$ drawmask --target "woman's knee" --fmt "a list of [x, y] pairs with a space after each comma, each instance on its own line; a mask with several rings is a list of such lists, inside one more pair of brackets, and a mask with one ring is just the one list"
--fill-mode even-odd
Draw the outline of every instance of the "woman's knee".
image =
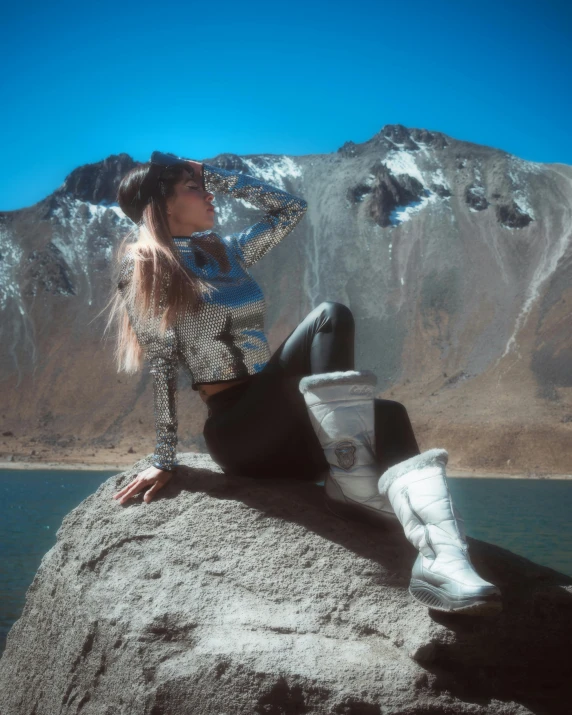
[[350, 308], [346, 305], [340, 302], [332, 301], [324, 301], [317, 307], [326, 313], [330, 317], [336, 320], [337, 322], [346, 324], [349, 326], [354, 326], [354, 317]]

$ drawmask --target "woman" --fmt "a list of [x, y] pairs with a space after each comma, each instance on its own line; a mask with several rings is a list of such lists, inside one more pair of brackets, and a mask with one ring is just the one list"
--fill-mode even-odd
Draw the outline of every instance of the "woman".
[[[128, 246], [129, 234], [121, 244], [118, 258], [120, 266], [112, 315], [121, 319], [116, 355], [119, 369], [136, 372], [145, 353], [153, 375], [157, 442], [151, 465], [114, 496], [121, 504], [145, 489], [144, 501], [148, 502], [170, 478], [176, 465], [177, 425], [176, 397], [178, 364], [182, 364], [209, 410], [203, 433], [211, 457], [227, 473], [261, 478], [277, 476], [315, 481], [325, 471], [325, 502], [336, 514], [387, 525], [402, 523], [407, 537], [419, 550], [410, 585], [411, 594], [429, 607], [470, 613], [498, 609], [498, 589], [476, 575], [469, 558], [461, 522], [452, 504], [445, 477], [446, 450], [433, 449], [420, 454], [405, 407], [398, 402], [374, 398], [375, 375], [354, 369], [354, 319], [348, 306], [327, 300], [310, 312], [271, 356], [264, 330], [265, 303], [262, 291], [248, 270], [300, 222], [308, 206], [304, 200], [241, 172], [154, 151], [149, 163], [134, 168], [122, 180], [117, 194], [120, 207], [138, 226], [137, 240]], [[222, 237], [212, 231], [215, 220], [213, 194], [218, 192], [246, 200], [265, 212], [261, 220], [244, 230]]]

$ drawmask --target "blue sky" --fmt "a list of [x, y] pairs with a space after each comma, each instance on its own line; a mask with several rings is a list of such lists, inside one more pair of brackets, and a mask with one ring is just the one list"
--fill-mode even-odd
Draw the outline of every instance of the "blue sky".
[[56, 189], [72, 169], [124, 151], [142, 162], [156, 149], [200, 160], [228, 151], [241, 155], [261, 153], [298, 155], [335, 152], [345, 141], [364, 142], [389, 123], [444, 132], [455, 138], [502, 149], [528, 160], [572, 164], [572, 10], [569, 1], [483, 0], [477, 3], [362, 0], [351, 2], [216, 2], [102, 2], [91, 4], [59, 0], [55, 4], [32, 2], [4, 8], [0, 35], [2, 110], [0, 114], [3, 171], [0, 180], [0, 211], [30, 206]]

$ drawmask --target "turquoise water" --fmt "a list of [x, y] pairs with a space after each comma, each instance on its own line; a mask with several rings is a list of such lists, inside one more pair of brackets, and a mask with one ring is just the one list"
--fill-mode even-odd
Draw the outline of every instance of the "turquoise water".
[[450, 492], [465, 521], [467, 532], [472, 537], [498, 545], [542, 565], [550, 567], [572, 577], [572, 481], [560, 480], [544, 480], [449, 478]]
[[32, 581], [43, 556], [56, 542], [56, 533], [66, 515], [110, 477], [120, 471], [87, 471], [55, 470], [51, 471], [33, 470], [0, 470], [0, 654], [4, 651], [7, 634], [13, 624], [20, 616], [24, 605], [26, 592]]
[[[0, 653], [4, 651], [6, 635], [15, 621], [20, 617], [25, 601], [25, 595], [44, 555], [56, 542], [56, 533], [66, 515], [117, 471], [98, 472], [0, 470]], [[471, 536], [499, 545], [536, 562], [572, 576], [572, 481], [556, 480], [536, 480], [448, 478], [452, 495], [465, 520], [467, 533]]]

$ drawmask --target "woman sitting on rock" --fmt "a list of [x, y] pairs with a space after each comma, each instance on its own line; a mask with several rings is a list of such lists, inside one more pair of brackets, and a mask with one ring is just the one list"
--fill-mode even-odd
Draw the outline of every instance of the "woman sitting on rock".
[[[325, 503], [336, 515], [388, 525], [400, 522], [409, 541], [420, 551], [411, 571], [410, 594], [429, 607], [446, 611], [480, 613], [500, 608], [499, 589], [479, 577], [470, 562], [462, 521], [452, 502], [444, 473], [449, 454], [443, 449], [431, 449], [420, 454], [405, 407], [396, 401], [374, 398], [375, 376], [370, 370], [354, 370], [354, 318], [348, 306], [327, 300], [312, 310], [271, 356], [264, 328], [265, 305], [263, 292], [248, 270], [296, 227], [308, 209], [306, 201], [244, 173], [154, 151], [150, 161], [131, 170], [121, 181], [117, 198], [122, 211], [136, 224], [136, 241], [128, 234], [119, 249], [117, 287], [110, 319], [120, 318], [116, 355], [119, 369], [136, 373], [146, 355], [153, 378], [157, 442], [151, 465], [114, 496], [121, 504], [144, 489], [147, 503], [170, 478], [176, 465], [177, 427], [176, 397], [178, 364], [182, 364], [209, 410], [203, 433], [210, 456], [227, 473], [259, 478], [278, 477], [315, 481], [325, 472]], [[211, 201], [217, 192], [248, 201], [265, 212], [259, 221], [244, 230], [223, 237], [212, 231], [216, 213]]]

